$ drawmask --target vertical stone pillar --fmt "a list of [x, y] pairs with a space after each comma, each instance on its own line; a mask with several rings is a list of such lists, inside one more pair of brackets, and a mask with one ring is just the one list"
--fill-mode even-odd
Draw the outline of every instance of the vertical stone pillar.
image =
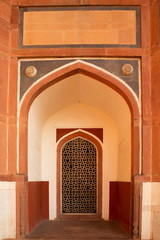
[[9, 1], [5, 2], [6, 1], [0, 1], [0, 10], [1, 8], [0, 15], [0, 37], [1, 35], [0, 42], [0, 104], [0, 155], [0, 174], [6, 174], [8, 170], [8, 149], [7, 145], [8, 141], [8, 117], [7, 119], [8, 111], [8, 95], [9, 75], [9, 60], [10, 62], [9, 54], [10, 34], [10, 12], [11, 12], [10, 8]]
[[[3, 230], [0, 234], [0, 238], [7, 239], [16, 237], [16, 186], [17, 188], [16, 181], [16, 143], [16, 108], [12, 100], [14, 97], [16, 102], [15, 94], [17, 90], [16, 85], [14, 87], [13, 78], [13, 68], [16, 69], [14, 65], [10, 55], [11, 31], [11, 0], [1, 0], [0, 3], [0, 193], [0, 199], [1, 197], [0, 206], [0, 210], [1, 214], [0, 218], [3, 223], [0, 224]], [[17, 74], [16, 76], [16, 82], [17, 80]], [[11, 100], [11, 94], [13, 98]]]
[[133, 193], [134, 191], [133, 204], [133, 239], [139, 239], [141, 234], [141, 228], [140, 230], [141, 222], [141, 210], [142, 212], [141, 205], [142, 198], [141, 195], [142, 187], [141, 176], [139, 175], [138, 177], [138, 175], [134, 177], [134, 188]]
[[17, 208], [16, 214], [17, 218], [16, 220], [17, 224], [16, 231], [16, 238], [19, 239], [24, 239], [26, 235], [28, 230], [27, 223], [27, 207], [26, 209], [27, 203], [27, 182], [23, 175], [22, 175], [17, 178], [16, 191], [16, 203], [18, 207]]

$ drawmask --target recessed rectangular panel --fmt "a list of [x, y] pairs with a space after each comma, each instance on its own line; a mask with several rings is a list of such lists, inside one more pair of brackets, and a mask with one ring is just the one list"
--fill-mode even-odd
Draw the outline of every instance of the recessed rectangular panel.
[[102, 8], [94, 7], [85, 7], [81, 8], [80, 7], [76, 8], [52, 8], [45, 10], [43, 7], [43, 11], [39, 8], [34, 9], [30, 9], [27, 11], [23, 11], [23, 34], [22, 46], [57, 46], [90, 45], [137, 45], [137, 12], [135, 8], [134, 9], [130, 8], [126, 9], [120, 8], [116, 9], [107, 7]]

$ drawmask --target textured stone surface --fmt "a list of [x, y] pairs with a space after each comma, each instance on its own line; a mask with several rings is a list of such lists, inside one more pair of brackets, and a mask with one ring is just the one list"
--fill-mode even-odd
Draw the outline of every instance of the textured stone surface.
[[111, 240], [111, 239], [116, 240], [124, 239], [127, 240], [131, 239], [115, 222], [109, 221], [102, 221], [104, 220], [96, 221], [80, 221], [75, 221], [42, 221], [35, 230], [33, 230], [31, 234], [28, 237], [28, 239], [53, 239], [51, 240], [57, 239], [55, 240], [61, 239], [61, 240], [65, 239], [70, 240], [70, 239], [83, 240], [96, 240], [100, 239]]
[[8, 105], [7, 107], [8, 99], [8, 92], [9, 62], [9, 51], [10, 23], [10, 6], [6, 3], [4, 1], [0, 1], [0, 104], [0, 155], [0, 173], [6, 173], [7, 171], [7, 153], [8, 149], [7, 144], [8, 144], [7, 139], [7, 117]]

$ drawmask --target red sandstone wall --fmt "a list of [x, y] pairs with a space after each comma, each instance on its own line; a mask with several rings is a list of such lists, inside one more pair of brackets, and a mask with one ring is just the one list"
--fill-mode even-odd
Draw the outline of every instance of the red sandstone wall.
[[9, 54], [9, 47], [10, 27], [10, 1], [5, 1], [1, 0], [0, 3], [0, 173], [6, 173], [7, 171], [6, 159], [7, 155], [7, 107], [8, 87], [8, 82]]
[[[152, 174], [154, 181], [159, 181], [160, 173], [160, 59], [160, 52], [159, 54], [155, 54], [152, 59], [152, 106], [153, 116], [152, 135]], [[156, 59], [157, 57], [157, 61]]]
[[30, 231], [43, 219], [49, 219], [49, 183], [47, 182], [28, 182], [28, 232], [32, 232]]
[[109, 206], [110, 210], [109, 215], [109, 219], [112, 220], [118, 221], [121, 226], [128, 232], [131, 233], [131, 183], [129, 182], [110, 182], [110, 202]]
[[152, 93], [151, 97], [152, 109], [152, 166], [151, 164], [152, 177], [153, 181], [160, 181], [160, 45], [159, 47], [160, 39], [160, 2], [157, 0], [153, 0], [155, 1], [151, 1], [151, 16], [155, 16], [151, 18], [151, 54], [152, 52], [151, 61], [151, 79], [152, 79], [151, 83]]

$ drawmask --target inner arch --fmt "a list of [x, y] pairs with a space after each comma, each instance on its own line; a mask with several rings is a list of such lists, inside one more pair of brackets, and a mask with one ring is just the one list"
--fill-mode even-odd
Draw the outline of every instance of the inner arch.
[[[54, 85], [51, 86], [38, 95], [31, 106], [29, 113], [28, 130], [28, 173], [29, 181], [49, 181], [50, 190], [49, 188], [50, 203], [49, 206], [50, 219], [56, 218], [56, 150], [56, 128], [94, 128], [98, 127], [103, 128], [104, 135], [103, 148], [103, 173], [102, 216], [105, 220], [109, 218], [109, 183], [112, 181], [118, 181], [131, 182], [131, 116], [129, 108], [123, 97], [111, 88], [96, 80], [88, 76], [79, 73], [68, 77]], [[125, 172], [123, 171], [125, 167]]]

